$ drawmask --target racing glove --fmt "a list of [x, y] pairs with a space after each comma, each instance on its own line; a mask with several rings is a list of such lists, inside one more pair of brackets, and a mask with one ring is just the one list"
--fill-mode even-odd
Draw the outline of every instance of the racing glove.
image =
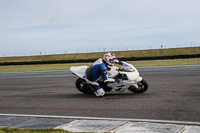
[[122, 82], [122, 79], [119, 78], [115, 80], [118, 84]]

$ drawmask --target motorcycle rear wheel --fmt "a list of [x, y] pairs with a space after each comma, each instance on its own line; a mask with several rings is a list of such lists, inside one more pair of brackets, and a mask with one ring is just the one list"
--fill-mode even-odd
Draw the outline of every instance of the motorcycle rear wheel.
[[146, 91], [147, 91], [148, 87], [148, 83], [143, 79], [141, 79], [143, 80], [137, 83], [138, 87], [137, 89], [136, 87], [132, 85], [132, 86], [128, 88], [131, 92], [138, 93], [142, 93]]
[[80, 78], [77, 79], [75, 85], [76, 83], [76, 88], [81, 92], [85, 94], [93, 94], [94, 92], [94, 91], [91, 85], [87, 83], [84, 79]]

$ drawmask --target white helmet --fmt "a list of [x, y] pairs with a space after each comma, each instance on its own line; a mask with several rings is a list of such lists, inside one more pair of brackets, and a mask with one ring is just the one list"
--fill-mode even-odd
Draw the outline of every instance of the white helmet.
[[109, 52], [105, 54], [103, 58], [103, 59], [109, 66], [113, 66], [114, 64], [115, 55], [113, 53]]

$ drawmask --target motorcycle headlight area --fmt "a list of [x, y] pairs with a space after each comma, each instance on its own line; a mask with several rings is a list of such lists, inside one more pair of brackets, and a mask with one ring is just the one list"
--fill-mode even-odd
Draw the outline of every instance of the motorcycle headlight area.
[[124, 69], [125, 71], [130, 72], [134, 72], [136, 70], [134, 68], [128, 67]]

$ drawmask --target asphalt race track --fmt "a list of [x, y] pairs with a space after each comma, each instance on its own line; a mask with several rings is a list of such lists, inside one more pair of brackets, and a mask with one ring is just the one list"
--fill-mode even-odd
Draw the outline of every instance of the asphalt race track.
[[95, 97], [94, 95], [87, 95], [83, 94], [76, 89], [74, 84], [77, 77], [72, 75], [68, 70], [60, 71], [51, 71], [29, 72], [0, 73], [0, 114], [22, 114], [45, 115], [75, 116], [96, 117], [122, 118], [145, 119], [165, 120], [188, 121], [200, 122], [200, 65], [187, 65], [183, 66], [173, 66], [151, 67], [137, 67], [142, 76], [149, 84], [149, 90], [142, 94], [137, 94], [127, 91], [123, 93], [108, 93], [102, 98]]

